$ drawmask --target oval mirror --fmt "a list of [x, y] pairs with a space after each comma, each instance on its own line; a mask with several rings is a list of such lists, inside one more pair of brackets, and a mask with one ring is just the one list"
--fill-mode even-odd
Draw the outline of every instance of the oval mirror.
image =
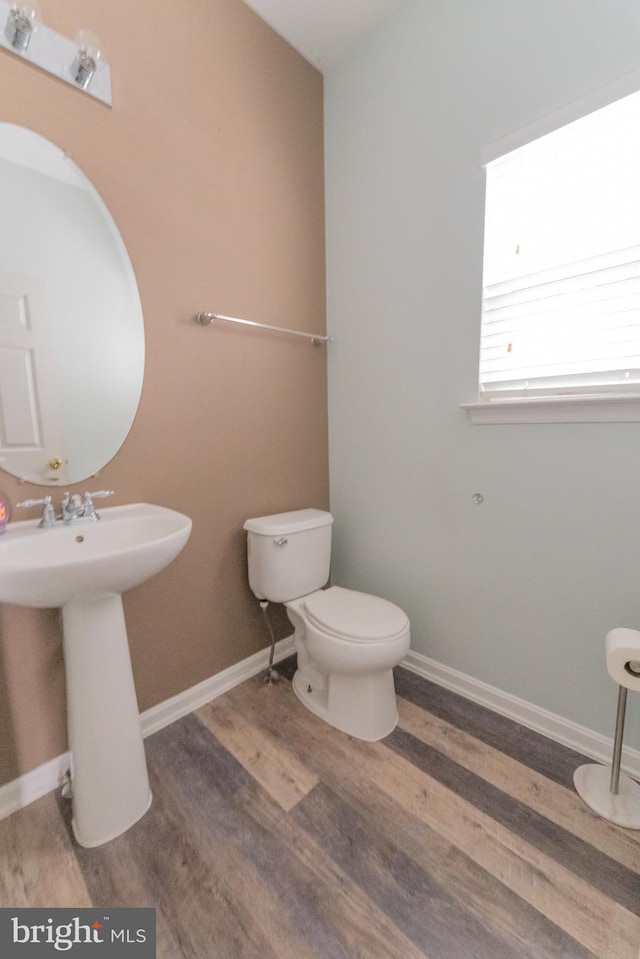
[[141, 304], [133, 269], [122, 239], [109, 212], [92, 184], [64, 152], [40, 135], [16, 125], [0, 122], [0, 468], [33, 483], [45, 485], [73, 484], [96, 474], [118, 451], [133, 424], [141, 392], [144, 368], [144, 331]]

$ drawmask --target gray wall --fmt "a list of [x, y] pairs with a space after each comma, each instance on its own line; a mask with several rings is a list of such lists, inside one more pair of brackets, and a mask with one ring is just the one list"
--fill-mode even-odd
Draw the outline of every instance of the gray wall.
[[[640, 626], [640, 424], [471, 425], [459, 404], [476, 398], [480, 312], [484, 178], [478, 157], [486, 145], [640, 66], [640, 3], [630, 0], [411, 0], [325, 78], [329, 329], [336, 339], [330, 350], [330, 412], [332, 509], [336, 517], [333, 581], [378, 593], [402, 605], [411, 618], [414, 650], [602, 733], [612, 734], [616, 690], [604, 666], [604, 635], [612, 626]], [[640, 707], [631, 696], [627, 743], [639, 747]], [[471, 503], [476, 490], [485, 494], [482, 507]]]

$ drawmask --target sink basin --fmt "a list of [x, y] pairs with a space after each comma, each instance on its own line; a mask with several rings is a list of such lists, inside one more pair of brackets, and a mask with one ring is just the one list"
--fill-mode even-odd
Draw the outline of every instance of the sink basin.
[[169, 564], [183, 548], [191, 532], [191, 518], [170, 509], [143, 503], [101, 509], [99, 522], [79, 521], [46, 529], [38, 528], [38, 520], [10, 523], [5, 534], [0, 537], [0, 602], [32, 607], [61, 607], [67, 702], [67, 729], [71, 757], [72, 823], [76, 840], [84, 847], [101, 846], [130, 828], [149, 808], [151, 797], [121, 593], [144, 582]]
[[33, 607], [60, 607], [74, 598], [120, 593], [140, 584], [160, 571], [178, 555], [189, 537], [192, 523], [190, 518], [171, 509], [144, 503], [101, 509], [98, 522], [77, 522], [48, 529], [38, 528], [38, 520], [10, 523], [5, 534], [0, 537], [0, 602]]

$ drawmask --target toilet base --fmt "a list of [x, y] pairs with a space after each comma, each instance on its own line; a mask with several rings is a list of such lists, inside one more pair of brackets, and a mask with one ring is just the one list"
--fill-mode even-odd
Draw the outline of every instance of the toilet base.
[[391, 733], [397, 724], [398, 718], [393, 673], [391, 669], [361, 675], [352, 673], [323, 675], [309, 662], [297, 670], [293, 678], [292, 685], [297, 698], [314, 714], [330, 725], [361, 740], [372, 742], [380, 740]]

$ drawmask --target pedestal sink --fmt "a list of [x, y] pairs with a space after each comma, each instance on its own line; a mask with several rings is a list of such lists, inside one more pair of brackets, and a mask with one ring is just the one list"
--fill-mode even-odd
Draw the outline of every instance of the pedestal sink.
[[125, 624], [121, 593], [149, 579], [174, 560], [187, 542], [193, 524], [187, 516], [166, 508], [143, 503], [101, 509], [99, 521], [74, 521], [47, 529], [38, 528], [38, 520], [11, 523], [0, 540], [0, 602], [32, 607], [60, 607], [62, 612], [63, 642], [66, 680], [69, 746], [72, 757], [73, 830], [78, 843], [86, 847], [101, 845], [125, 831], [147, 812], [151, 798]]

